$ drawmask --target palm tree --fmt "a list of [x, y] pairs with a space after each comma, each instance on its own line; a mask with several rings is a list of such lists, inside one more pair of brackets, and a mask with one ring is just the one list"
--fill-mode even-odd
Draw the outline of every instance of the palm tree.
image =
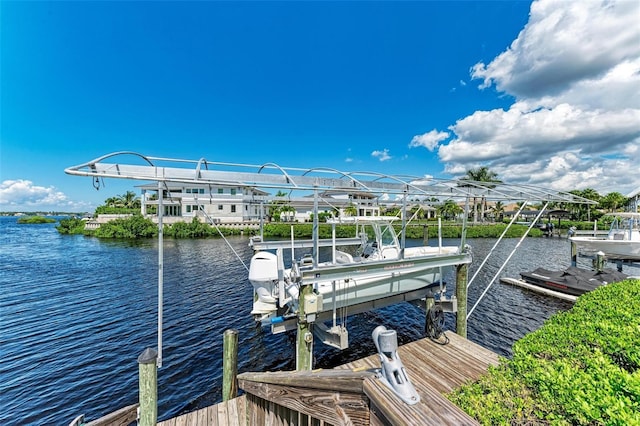
[[465, 211], [452, 200], [447, 200], [436, 208], [439, 215], [445, 219], [449, 219], [454, 218], [459, 214]]
[[343, 210], [344, 214], [347, 216], [355, 216], [359, 213], [358, 212], [356, 205], [352, 203], [348, 204], [350, 205], [345, 206], [345, 207]]
[[499, 219], [502, 220], [502, 216], [504, 215], [504, 211], [505, 207], [502, 201], [497, 201], [491, 209], [493, 211], [494, 217]]
[[[501, 183], [502, 181], [498, 179], [497, 173], [490, 171], [488, 167], [484, 166], [477, 168], [468, 170], [465, 175], [461, 180], [473, 181], [477, 185], [484, 186], [488, 188], [492, 188], [496, 186], [489, 183]], [[484, 195], [482, 196], [481, 205], [482, 211], [481, 216], [484, 221], [486, 206], [486, 199]], [[477, 222], [477, 212], [476, 199], [474, 196], [473, 203], [473, 219], [474, 223]], [[472, 186], [471, 184], [466, 186]]]
[[106, 207], [111, 207], [113, 208], [122, 206], [121, 199], [120, 197], [116, 196], [115, 197], [111, 197], [106, 199], [104, 203]]
[[600, 199], [599, 204], [602, 208], [607, 210], [610, 212], [614, 212], [628, 203], [628, 199], [625, 196], [618, 192], [611, 192], [605, 196]]
[[[271, 219], [277, 222], [281, 221], [281, 214], [285, 212], [296, 212], [290, 205], [288, 201], [285, 201], [276, 199], [276, 200], [271, 201], [268, 214]], [[282, 198], [287, 196], [287, 193], [279, 190], [275, 196], [276, 197]]]
[[139, 208], [140, 206], [140, 200], [135, 193], [136, 192], [131, 191], [127, 191], [126, 193], [121, 196], [120, 197], [121, 205], [126, 208], [131, 209]]

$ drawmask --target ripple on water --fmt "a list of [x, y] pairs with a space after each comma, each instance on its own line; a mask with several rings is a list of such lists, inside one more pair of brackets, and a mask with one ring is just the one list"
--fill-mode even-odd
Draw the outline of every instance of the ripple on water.
[[[153, 240], [133, 242], [105, 241], [79, 236], [60, 236], [53, 226], [16, 226], [14, 218], [0, 218], [0, 394], [0, 425], [66, 424], [81, 413], [93, 419], [135, 402], [137, 398], [137, 357], [146, 347], [156, 347], [157, 315], [157, 242]], [[251, 286], [246, 279], [246, 270], [222, 240], [168, 240], [165, 246], [163, 367], [159, 369], [159, 415], [161, 420], [219, 401], [221, 397], [222, 335], [226, 328], [239, 330], [239, 371], [294, 370], [295, 333], [271, 334], [255, 325], [249, 314], [252, 301]], [[541, 325], [544, 320], [556, 312], [567, 309], [570, 304], [495, 282], [469, 320], [468, 333], [470, 339], [505, 356], [509, 356], [513, 342]], [[423, 337], [424, 309], [411, 304], [403, 303], [348, 318], [350, 347], [343, 352], [316, 344], [315, 367], [327, 368], [375, 353], [371, 332], [380, 323], [397, 331], [401, 344]], [[502, 275], [516, 276], [520, 271], [542, 266], [554, 269], [568, 266], [569, 250], [567, 241], [558, 239], [526, 239], [519, 256], [514, 256]], [[503, 250], [487, 263], [489, 272], [481, 273], [469, 289], [469, 306], [477, 300], [508, 254]], [[480, 255], [491, 250], [494, 240], [470, 240], [475, 257], [469, 277], [482, 260]], [[228, 239], [246, 264], [252, 255], [245, 237]], [[455, 316], [446, 313], [445, 326], [449, 331], [455, 327]], [[445, 280], [453, 283], [453, 273], [448, 271]], [[449, 284], [448, 295], [454, 294], [455, 287]], [[513, 247], [517, 241], [509, 241], [507, 245]]]

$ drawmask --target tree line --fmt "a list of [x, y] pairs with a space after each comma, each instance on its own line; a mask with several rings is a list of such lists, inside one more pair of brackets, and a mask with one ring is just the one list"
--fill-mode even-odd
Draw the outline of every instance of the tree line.
[[[572, 190], [568, 193], [597, 202], [596, 206], [581, 204], [554, 202], [549, 204], [548, 210], [564, 210], [569, 212], [571, 221], [590, 221], [597, 220], [606, 213], [620, 211], [631, 201], [619, 192], [613, 192], [603, 195], [591, 188], [581, 190]], [[454, 220], [464, 213], [464, 208], [452, 200], [446, 200], [442, 202], [436, 198], [417, 200], [410, 200], [409, 216], [418, 219], [426, 218], [426, 211], [422, 210], [422, 205], [427, 204], [433, 206], [436, 210], [437, 215], [445, 220]], [[470, 199], [469, 219], [472, 223], [490, 221], [502, 221], [507, 206], [501, 201], [488, 203], [485, 197]], [[139, 212], [141, 207], [141, 199], [132, 191], [128, 191], [123, 194], [106, 199], [103, 205], [97, 207], [94, 214], [118, 214]], [[460, 186], [475, 186], [479, 183], [490, 188], [502, 182], [496, 173], [487, 167], [484, 166], [468, 170], [465, 176], [460, 179]], [[267, 215], [269, 220], [276, 222], [292, 218], [295, 214], [295, 208], [283, 199], [287, 194], [281, 190], [275, 195], [276, 199], [270, 203], [267, 210]], [[399, 216], [400, 207], [390, 206], [382, 209], [381, 214], [388, 216]], [[357, 207], [354, 203], [343, 208], [343, 215], [352, 216], [357, 215]], [[319, 219], [322, 223], [328, 218], [339, 215], [339, 209], [332, 211], [319, 213]], [[542, 208], [542, 204], [532, 204], [529, 209], [538, 210]], [[156, 213], [154, 208], [149, 213]], [[516, 204], [521, 208], [522, 202]]]

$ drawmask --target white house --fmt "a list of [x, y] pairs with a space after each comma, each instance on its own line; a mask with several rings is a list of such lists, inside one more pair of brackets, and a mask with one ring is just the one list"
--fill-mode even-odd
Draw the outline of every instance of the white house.
[[[197, 184], [168, 183], [164, 186], [162, 203], [163, 207], [163, 221], [170, 223], [180, 221], [190, 222], [193, 217], [198, 217], [206, 221], [212, 221], [225, 224], [258, 221], [266, 212], [262, 211], [261, 204], [269, 193], [249, 187]], [[139, 186], [142, 192], [141, 199], [141, 212], [144, 217], [157, 218], [156, 210], [158, 205], [158, 188], [157, 183]]]

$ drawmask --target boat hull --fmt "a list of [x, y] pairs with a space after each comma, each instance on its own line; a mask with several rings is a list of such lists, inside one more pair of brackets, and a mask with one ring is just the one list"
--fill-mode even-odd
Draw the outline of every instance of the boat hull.
[[607, 258], [625, 260], [640, 260], [640, 241], [624, 240], [600, 239], [585, 237], [573, 237], [569, 240], [575, 244], [581, 253], [594, 255], [598, 252], [602, 252]]

